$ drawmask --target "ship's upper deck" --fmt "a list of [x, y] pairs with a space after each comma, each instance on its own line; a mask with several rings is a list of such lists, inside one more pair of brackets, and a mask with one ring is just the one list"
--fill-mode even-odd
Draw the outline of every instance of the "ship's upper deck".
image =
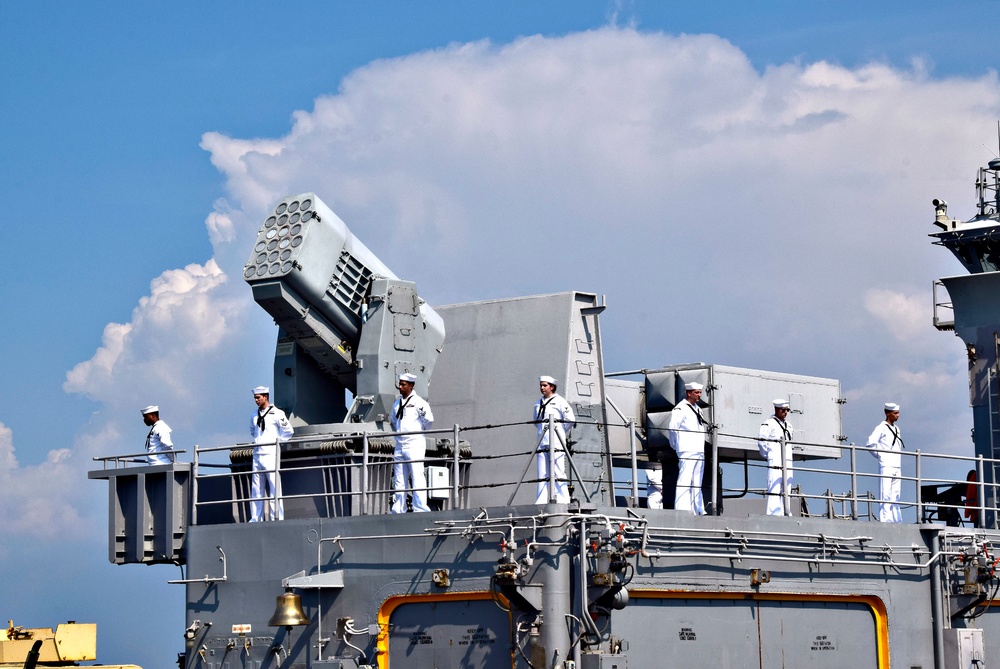
[[[104, 468], [90, 473], [91, 478], [108, 479], [111, 484], [112, 516], [110, 559], [114, 562], [182, 562], [184, 526], [248, 523], [253, 499], [250, 482], [253, 443], [218, 447], [195, 447], [191, 462], [145, 465], [144, 454], [134, 453], [102, 458]], [[286, 520], [388, 514], [392, 492], [392, 433], [359, 435], [323, 434], [296, 437], [282, 444], [277, 464], [281, 494], [264, 500], [268, 505], [282, 504]], [[497, 456], [476, 446], [477, 437], [487, 431], [513, 439], [524, 427], [535, 428], [528, 420], [504, 425], [439, 427], [425, 433], [428, 445], [426, 494], [432, 510], [471, 509], [510, 506], [521, 490], [536, 492], [535, 445], [530, 439], [503, 457], [513, 460], [522, 476], [474, 483], [473, 470], [491, 471]], [[935, 523], [976, 528], [981, 518], [996, 519], [994, 484], [984, 482], [983, 474], [997, 463], [983, 458], [902, 451], [902, 511], [904, 523]], [[879, 476], [873, 449], [843, 444], [840, 457], [794, 462], [793, 484], [787, 503], [793, 515], [866, 522], [877, 521]], [[637, 438], [631, 447], [609, 453], [614, 466], [613, 481], [581, 479], [580, 455], [569, 452], [572, 505], [621, 507], [624, 513], [665, 513], [646, 508], [647, 471], [658, 465], [649, 462]], [[725, 516], [763, 515], [767, 473], [765, 462], [745, 458], [721, 463], [718, 489], [704, 486], [706, 500], [717, 496], [716, 513]], [[790, 449], [816, 446], [793, 440], [785, 445]], [[612, 422], [612, 428], [635, 429], [634, 424]], [[607, 491], [606, 498], [591, 494], [592, 490]]]

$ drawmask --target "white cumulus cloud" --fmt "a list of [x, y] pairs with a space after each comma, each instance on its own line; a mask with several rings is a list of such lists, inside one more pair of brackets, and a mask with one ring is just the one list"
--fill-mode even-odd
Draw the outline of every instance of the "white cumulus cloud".
[[220, 351], [229, 339], [238, 336], [244, 308], [243, 301], [225, 291], [227, 277], [212, 259], [204, 265], [189, 265], [182, 269], [168, 270], [152, 281], [150, 295], [142, 298], [132, 314], [132, 320], [126, 324], [110, 324], [106, 326], [102, 346], [90, 360], [80, 363], [68, 372], [64, 388], [114, 406], [137, 405], [143, 395], [167, 395], [178, 398], [190, 397], [193, 391], [190, 381], [197, 367]]
[[[529, 36], [508, 44], [468, 43], [371, 63], [347, 76], [336, 93], [319, 92], [312, 110], [297, 110], [284, 136], [246, 139], [206, 131], [201, 144], [226, 180], [226, 191], [205, 218], [214, 258], [160, 275], [125, 324], [108, 324], [100, 350], [68, 373], [65, 388], [101, 402], [102, 411], [84, 431], [76, 448], [90, 451], [134, 448], [138, 405], [150, 400], [171, 408], [164, 418], [190, 442], [242, 426], [247, 387], [269, 379], [274, 331], [268, 316], [255, 307], [240, 276], [264, 212], [285, 194], [313, 191], [398, 275], [414, 281], [432, 304], [575, 289], [608, 295], [602, 335], [607, 366], [620, 369], [694, 360], [840, 378], [851, 401], [845, 408], [845, 433], [858, 442], [866, 436], [886, 395], [902, 399], [913, 412], [961, 414], [962, 351], [937, 340], [919, 288], [956, 268], [946, 252], [930, 246], [931, 197], [946, 197], [958, 217], [1000, 108], [1000, 87], [994, 74], [976, 79], [935, 79], [920, 62], [905, 70], [874, 64], [852, 69], [829, 63], [787, 63], [757, 71], [739, 48], [717, 36], [646, 33], [627, 28], [608, 28], [558, 37]], [[959, 428], [949, 421], [925, 421], [907, 444], [945, 444]]]
[[[79, 473], [73, 465], [71, 452], [68, 448], [49, 451], [45, 461], [37, 465], [22, 467], [16, 458], [12, 430], [0, 422], [0, 506], [5, 510], [0, 516], [0, 532], [7, 536], [27, 535], [50, 539], [78, 538], [87, 531], [73, 502], [77, 498], [71, 491], [78, 489]], [[9, 548], [0, 546], [0, 557]]]

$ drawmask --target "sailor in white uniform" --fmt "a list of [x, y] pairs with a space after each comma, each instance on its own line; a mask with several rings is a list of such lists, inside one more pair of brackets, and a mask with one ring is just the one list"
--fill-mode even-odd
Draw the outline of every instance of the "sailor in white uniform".
[[[767, 489], [767, 502], [766, 511], [768, 515], [787, 515], [782, 494], [789, 491], [793, 474], [791, 440], [793, 428], [786, 420], [790, 409], [789, 401], [784, 399], [775, 399], [773, 403], [774, 411], [773, 415], [761, 425], [758, 437], [758, 447], [761, 455], [766, 459], [768, 468]], [[787, 475], [782, 485], [782, 451]]]
[[141, 409], [144, 425], [151, 427], [145, 442], [145, 450], [149, 453], [147, 460], [149, 464], [168, 464], [174, 461], [173, 446], [171, 436], [171, 429], [164, 421], [160, 419], [158, 406], [151, 405]]
[[879, 508], [879, 521], [884, 522], [901, 523], [899, 502], [901, 489], [901, 451], [904, 446], [899, 427], [895, 425], [899, 417], [899, 405], [895, 403], [885, 403], [884, 408], [885, 420], [876, 427], [868, 439], [867, 447], [873, 449], [872, 454], [878, 461], [879, 469], [879, 496], [881, 502]]
[[269, 403], [269, 387], [259, 386], [252, 390], [257, 409], [251, 417], [250, 433], [254, 443], [251, 494], [254, 499], [251, 504], [251, 522], [258, 522], [264, 520], [264, 497], [269, 500], [269, 520], [283, 520], [283, 504], [281, 500], [280, 478], [277, 472], [277, 442], [289, 439], [293, 434], [293, 430], [284, 412]]
[[675, 495], [675, 509], [689, 511], [697, 515], [705, 515], [702, 488], [706, 434], [708, 425], [698, 406], [698, 401], [702, 395], [703, 385], [695, 382], [685, 384], [686, 397], [673, 407], [668, 427], [668, 435], [670, 444], [679, 457], [679, 470]]
[[663, 509], [663, 490], [662, 477], [663, 473], [661, 468], [652, 468], [646, 469], [647, 485], [647, 508], [654, 509]]
[[[549, 463], [551, 454], [554, 482], [552, 499], [556, 503], [566, 503], [570, 501], [568, 489], [568, 478], [566, 472], [566, 449], [568, 435], [575, 423], [575, 415], [569, 403], [561, 396], [556, 393], [557, 385], [555, 377], [544, 375], [539, 377], [539, 385], [541, 397], [535, 404], [533, 410], [533, 418], [536, 423], [538, 433], [537, 440], [536, 465], [538, 480], [536, 495], [536, 504], [549, 504]], [[550, 445], [549, 417], [554, 417], [553, 434], [555, 443]]]
[[393, 487], [394, 491], [391, 513], [405, 513], [407, 509], [406, 499], [407, 489], [411, 489], [412, 501], [412, 511], [417, 512], [426, 512], [430, 510], [426, 502], [426, 485], [424, 460], [426, 448], [426, 437], [419, 432], [430, 429], [434, 419], [430, 405], [413, 391], [416, 376], [408, 372], [398, 375], [398, 385], [400, 392], [393, 405], [391, 413], [391, 424], [393, 431], [410, 433], [395, 437], [395, 443], [393, 475]]

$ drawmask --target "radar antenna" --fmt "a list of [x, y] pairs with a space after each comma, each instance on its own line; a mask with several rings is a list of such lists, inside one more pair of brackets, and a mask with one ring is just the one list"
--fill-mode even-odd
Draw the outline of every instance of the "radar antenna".
[[[994, 151], [989, 147], [983, 143], [984, 148], [985, 148], [996, 157], [1000, 159], [1000, 154]], [[1000, 149], [1000, 119], [997, 123], [998, 141], [998, 149]]]

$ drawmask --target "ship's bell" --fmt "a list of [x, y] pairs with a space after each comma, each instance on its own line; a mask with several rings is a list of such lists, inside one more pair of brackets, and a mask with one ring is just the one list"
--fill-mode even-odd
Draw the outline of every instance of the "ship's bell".
[[300, 595], [290, 592], [286, 592], [276, 598], [276, 608], [274, 613], [268, 622], [268, 626], [275, 627], [289, 627], [294, 626], [309, 625], [311, 621], [305, 614], [302, 609]]

